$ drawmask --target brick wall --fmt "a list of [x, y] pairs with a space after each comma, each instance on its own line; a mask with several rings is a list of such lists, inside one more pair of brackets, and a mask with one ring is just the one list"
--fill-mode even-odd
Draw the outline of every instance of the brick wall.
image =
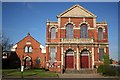
[[[33, 69], [35, 67], [44, 67], [45, 65], [45, 53], [44, 55], [41, 51], [40, 45], [42, 45], [32, 37], [30, 36], [32, 35], [27, 35], [26, 37], [17, 43], [17, 45], [16, 52], [21, 61], [22, 62], [24, 61], [22, 61], [23, 59], [22, 59], [24, 55], [24, 59], [26, 56], [29, 56], [32, 60], [32, 65]], [[25, 53], [24, 50], [25, 46], [32, 46], [32, 53]], [[42, 64], [38, 65], [37, 66], [36, 59], [38, 57], [40, 57], [40, 61], [42, 61], [40, 63]], [[26, 44], [28, 41], [29, 40], [31, 44]], [[23, 63], [21, 63], [21, 64], [22, 64]]]

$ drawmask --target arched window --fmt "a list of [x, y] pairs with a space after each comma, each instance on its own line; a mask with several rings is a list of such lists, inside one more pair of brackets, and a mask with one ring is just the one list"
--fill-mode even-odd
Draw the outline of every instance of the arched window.
[[80, 38], [88, 38], [88, 26], [86, 24], [82, 24], [80, 29], [81, 35], [80, 33]]
[[32, 52], [32, 47], [30, 45], [29, 50], [29, 52]]
[[73, 38], [74, 36], [73, 25], [69, 23], [68, 25], [67, 23], [66, 30], [66, 38]]
[[56, 57], [55, 47], [51, 47], [50, 50], [50, 61], [53, 63], [55, 61]]
[[102, 61], [103, 59], [104, 52], [104, 48], [99, 48], [99, 60]]
[[98, 28], [98, 40], [102, 40], [103, 38], [103, 29], [102, 28]]
[[28, 52], [28, 46], [25, 46], [24, 51], [24, 52]]
[[39, 64], [40, 64], [40, 57], [37, 57], [36, 59], [36, 63]]
[[55, 39], [56, 37], [56, 29], [57, 28], [53, 27], [51, 29], [51, 39]]

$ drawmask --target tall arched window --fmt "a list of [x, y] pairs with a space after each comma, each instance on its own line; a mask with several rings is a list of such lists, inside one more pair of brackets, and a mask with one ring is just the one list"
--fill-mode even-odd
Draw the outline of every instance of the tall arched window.
[[68, 25], [67, 23], [66, 30], [66, 38], [73, 38], [74, 36], [73, 25], [69, 23]]
[[104, 48], [99, 48], [99, 60], [102, 61], [103, 59], [104, 52]]
[[28, 46], [25, 46], [24, 51], [24, 52], [28, 52]]
[[36, 63], [39, 64], [40, 64], [40, 57], [37, 57], [36, 59]]
[[82, 24], [80, 29], [81, 35], [80, 33], [80, 38], [88, 38], [88, 26], [86, 24]]
[[51, 39], [55, 39], [56, 37], [56, 29], [57, 28], [53, 27], [51, 29]]
[[98, 40], [102, 40], [103, 38], [103, 29], [102, 28], [98, 28]]
[[50, 61], [53, 63], [55, 61], [56, 57], [55, 47], [51, 47], [50, 50]]
[[32, 52], [32, 47], [30, 45], [29, 50], [29, 52]]

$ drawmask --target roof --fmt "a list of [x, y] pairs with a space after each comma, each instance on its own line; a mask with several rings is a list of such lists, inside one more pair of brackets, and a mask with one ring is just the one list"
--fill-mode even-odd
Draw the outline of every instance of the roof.
[[29, 36], [33, 39], [40, 44], [40, 49], [41, 48], [43, 53], [47, 52], [46, 51], [44, 46], [42, 45], [41, 44], [42, 43], [40, 43], [30, 35], [30, 33], [28, 33], [28, 35], [21, 40], [17, 43], [14, 45], [13, 46], [11, 49], [11, 51], [15, 51], [16, 47], [17, 49], [17, 44], [23, 40], [27, 37]]
[[96, 15], [95, 15], [81, 6], [77, 4], [73, 6], [68, 9], [62, 13], [56, 16], [59, 17], [96, 17]]
[[17, 44], [23, 40], [27, 37], [29, 36], [33, 39], [40, 44], [42, 43], [39, 42], [30, 35], [30, 33], [27, 33], [29, 34], [17, 43], [15, 44]]

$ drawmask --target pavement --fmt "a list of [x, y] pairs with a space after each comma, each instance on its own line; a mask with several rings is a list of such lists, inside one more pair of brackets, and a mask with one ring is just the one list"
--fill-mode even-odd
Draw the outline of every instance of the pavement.
[[[57, 73], [58, 75], [58, 77], [53, 78], [55, 77], [51, 78], [42, 78], [42, 79], [51, 80], [57, 80], [55, 79], [59, 80], [57, 79], [62, 80], [60, 79], [65, 80], [68, 78], [68, 79], [72, 78], [70, 79], [74, 78], [78, 79], [77, 78], [79, 79], [80, 78], [90, 78], [88, 80], [92, 79], [93, 78], [98, 78], [98, 79], [103, 78], [100, 80], [107, 80], [105, 79], [111, 80], [120, 80], [120, 77], [114, 76], [103, 76], [97, 73], [93, 74], [72, 74], [68, 73], [70, 74], [66, 73], [63, 74]], [[21, 78], [21, 76], [5, 76], [5, 78], [4, 76], [2, 80], [30, 80], [28, 79], [33, 80], [41, 80], [41, 78], [41, 77], [36, 76], [32, 76], [24, 77], [24, 79]], [[109, 79], [109, 78], [110, 78], [111, 79]], [[95, 80], [96, 80], [96, 79], [95, 79]]]
[[99, 74], [58, 74], [59, 76], [59, 78], [119, 78], [115, 76], [103, 76]]

